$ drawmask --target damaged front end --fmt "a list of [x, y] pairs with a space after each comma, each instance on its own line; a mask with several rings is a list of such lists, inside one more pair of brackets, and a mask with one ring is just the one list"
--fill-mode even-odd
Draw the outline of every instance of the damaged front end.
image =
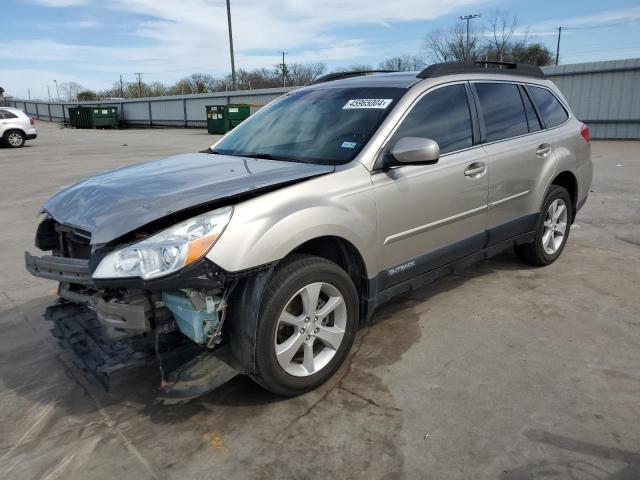
[[[108, 387], [116, 373], [136, 367], [155, 364], [161, 372], [170, 359], [180, 359], [178, 370], [166, 380], [162, 374], [165, 397], [184, 398], [202, 393], [239, 371], [251, 372], [254, 365], [255, 330], [261, 287], [272, 265], [262, 265], [243, 272], [226, 272], [207, 259], [207, 254], [230, 222], [234, 203], [333, 171], [334, 166], [199, 153], [181, 155], [130, 166], [96, 175], [58, 192], [45, 203], [43, 210], [46, 216], [37, 229], [36, 247], [52, 254], [37, 257], [26, 252], [26, 267], [33, 275], [59, 282], [59, 301], [47, 311], [47, 317], [54, 322], [54, 334], [77, 354], [84, 368]], [[232, 294], [240, 300], [230, 308]], [[233, 318], [231, 323], [225, 320], [229, 313]], [[233, 353], [225, 357], [225, 348]]]
[[[141, 278], [98, 279], [93, 276], [99, 262], [110, 252], [92, 247], [89, 233], [60, 224], [48, 216], [40, 225], [36, 239], [36, 246], [52, 254], [38, 257], [25, 251], [26, 269], [35, 276], [58, 281], [58, 300], [45, 311], [45, 318], [53, 322], [52, 332], [62, 345], [74, 353], [80, 368], [108, 389], [145, 370], [159, 372], [161, 379], [161, 398], [166, 404], [188, 400], [213, 389], [239, 373], [241, 369], [226, 348], [216, 348], [221, 342], [230, 296], [238, 282], [238, 276], [230, 276], [203, 257], [171, 275], [145, 280]], [[174, 369], [165, 377], [164, 373]]]

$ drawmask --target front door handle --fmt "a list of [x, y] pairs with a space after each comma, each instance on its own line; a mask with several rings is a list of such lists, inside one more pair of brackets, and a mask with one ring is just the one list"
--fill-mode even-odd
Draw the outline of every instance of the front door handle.
[[472, 179], [480, 178], [486, 171], [486, 164], [483, 162], [475, 162], [466, 167], [464, 175]]
[[551, 150], [551, 145], [547, 143], [542, 143], [544, 144], [539, 145], [536, 151], [536, 155], [540, 158], [546, 158], [549, 154]]

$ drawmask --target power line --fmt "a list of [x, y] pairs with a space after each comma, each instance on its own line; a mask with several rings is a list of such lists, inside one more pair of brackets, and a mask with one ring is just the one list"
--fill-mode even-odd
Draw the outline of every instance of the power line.
[[603, 28], [608, 28], [617, 26], [624, 25], [634, 22], [636, 20], [627, 20], [613, 23], [597, 25], [577, 27], [570, 27], [564, 26], [563, 29], [566, 30], [587, 30]]

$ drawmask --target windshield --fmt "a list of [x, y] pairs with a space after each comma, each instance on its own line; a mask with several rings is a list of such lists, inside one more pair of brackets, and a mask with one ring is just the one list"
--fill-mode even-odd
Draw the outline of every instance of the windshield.
[[232, 131], [217, 144], [213, 153], [333, 165], [346, 163], [354, 159], [369, 140], [397, 101], [406, 90], [402, 88], [336, 88], [305, 90], [291, 93], [259, 111]]

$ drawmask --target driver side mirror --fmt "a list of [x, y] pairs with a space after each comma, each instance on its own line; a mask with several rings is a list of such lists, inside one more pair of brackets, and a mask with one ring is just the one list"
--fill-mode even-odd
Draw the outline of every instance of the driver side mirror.
[[402, 137], [393, 146], [390, 153], [393, 159], [402, 164], [433, 164], [438, 162], [440, 152], [438, 143], [431, 139], [416, 137]]

